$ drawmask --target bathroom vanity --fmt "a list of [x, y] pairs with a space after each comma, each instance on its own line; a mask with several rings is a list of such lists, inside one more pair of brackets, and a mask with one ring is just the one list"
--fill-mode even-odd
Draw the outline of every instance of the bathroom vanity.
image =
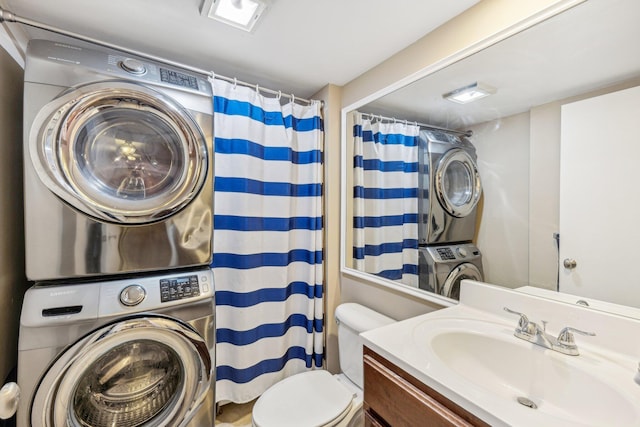
[[639, 320], [535, 296], [474, 281], [463, 281], [460, 305], [402, 321], [364, 333], [364, 406], [369, 426], [538, 426], [640, 426], [640, 378], [638, 372], [640, 342], [627, 338], [640, 335]]
[[431, 388], [374, 351], [365, 346], [364, 355], [365, 400], [364, 404], [365, 416], [365, 426], [398, 426], [402, 425], [411, 426], [425, 425], [434, 426], [490, 426], [488, 424]]

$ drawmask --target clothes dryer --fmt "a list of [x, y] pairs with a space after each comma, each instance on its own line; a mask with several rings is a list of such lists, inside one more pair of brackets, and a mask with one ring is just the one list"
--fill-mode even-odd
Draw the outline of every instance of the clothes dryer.
[[436, 293], [459, 301], [460, 287], [460, 282], [465, 279], [483, 281], [482, 255], [477, 247], [470, 243], [463, 244], [431, 246], [419, 248], [419, 288]]
[[104, 48], [77, 46], [41, 40], [31, 40], [27, 48], [24, 93], [24, 173], [26, 264], [27, 278], [36, 281], [180, 268], [209, 264], [211, 259], [213, 178], [212, 149], [212, 89], [206, 77]]
[[482, 192], [482, 186], [476, 163], [477, 158], [475, 148], [466, 138], [457, 134], [434, 130], [421, 130], [419, 137], [419, 211], [418, 237], [420, 245], [468, 242], [474, 239], [476, 227], [477, 206]]
[[18, 426], [49, 427], [94, 427], [181, 426], [198, 427], [214, 425], [214, 374], [215, 364], [214, 285], [211, 270], [207, 268], [159, 276], [133, 278], [81, 284], [33, 287], [26, 292], [20, 324], [18, 364], [18, 384], [21, 389], [17, 418]]

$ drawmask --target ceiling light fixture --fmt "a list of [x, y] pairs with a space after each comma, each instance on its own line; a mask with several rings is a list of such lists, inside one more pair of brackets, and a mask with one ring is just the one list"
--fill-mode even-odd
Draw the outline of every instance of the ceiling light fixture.
[[473, 84], [463, 87], [442, 95], [447, 100], [461, 104], [465, 104], [485, 97], [496, 93], [496, 88], [480, 82], [475, 82]]
[[266, 2], [262, 0], [205, 0], [201, 8], [201, 14], [210, 18], [224, 23], [231, 26], [250, 32], [254, 27], [267, 8]]

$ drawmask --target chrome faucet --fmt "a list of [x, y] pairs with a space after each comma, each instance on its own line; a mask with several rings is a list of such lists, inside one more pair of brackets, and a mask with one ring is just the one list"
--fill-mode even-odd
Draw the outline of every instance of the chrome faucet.
[[595, 333], [580, 330], [570, 327], [566, 327], [561, 330], [557, 338], [553, 337], [546, 332], [546, 321], [541, 321], [542, 327], [535, 323], [530, 321], [525, 314], [511, 310], [505, 306], [503, 309], [509, 313], [519, 315], [520, 317], [518, 324], [514, 332], [514, 336], [540, 346], [568, 355], [576, 356], [580, 354], [575, 341], [573, 332], [589, 336], [595, 336]]

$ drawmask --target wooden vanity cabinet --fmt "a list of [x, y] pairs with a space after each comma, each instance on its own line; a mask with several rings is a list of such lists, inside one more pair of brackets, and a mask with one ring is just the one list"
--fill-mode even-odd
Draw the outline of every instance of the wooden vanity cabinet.
[[489, 425], [418, 380], [386, 359], [365, 346], [364, 351], [364, 395], [365, 427], [419, 427], [426, 426], [430, 427], [453, 426], [489, 426]]

